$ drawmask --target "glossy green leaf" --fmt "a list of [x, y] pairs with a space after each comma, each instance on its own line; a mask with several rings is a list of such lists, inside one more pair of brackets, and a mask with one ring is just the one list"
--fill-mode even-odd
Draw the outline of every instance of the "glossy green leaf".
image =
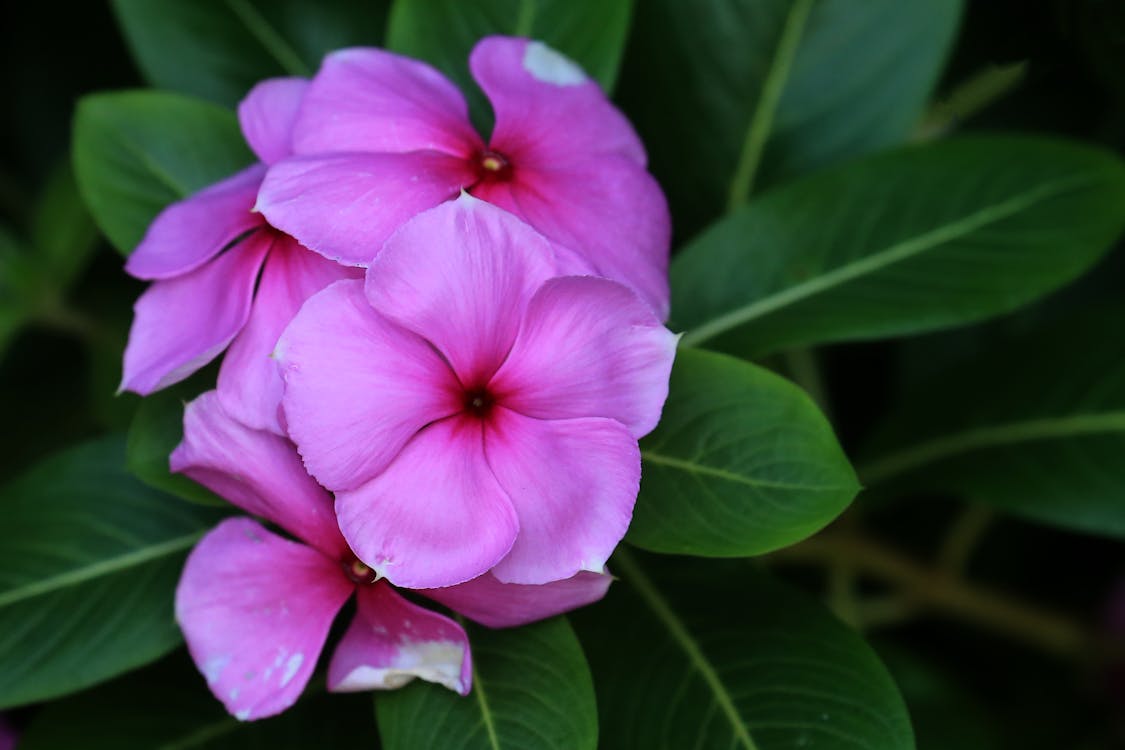
[[184, 92], [230, 106], [238, 102], [257, 81], [283, 75], [312, 76], [325, 53], [340, 47], [381, 44], [388, 0], [323, 0], [313, 3], [300, 0], [115, 0], [112, 5], [135, 60], [150, 83], [157, 87]]
[[206, 388], [200, 382], [214, 382], [212, 367], [204, 377], [195, 377], [184, 383], [162, 390], [143, 399], [137, 409], [129, 428], [126, 447], [127, 467], [132, 474], [148, 485], [188, 501], [208, 505], [228, 506], [226, 501], [184, 475], [170, 473], [169, 456], [182, 439], [184, 406]]
[[619, 93], [649, 150], [654, 172], [668, 191], [681, 236], [689, 236], [728, 207], [740, 205], [753, 190], [850, 157], [901, 142], [921, 116], [959, 21], [960, 0], [672, 0], [639, 2]]
[[51, 458], [0, 490], [4, 522], [0, 526], [0, 709], [66, 694], [159, 658], [180, 643], [180, 634], [173, 620], [172, 595], [186, 554], [217, 517], [143, 486], [124, 472], [124, 445], [118, 437], [82, 445]]
[[837, 750], [913, 750], [909, 716], [892, 680], [866, 643], [818, 604], [773, 580], [746, 561], [700, 561], [650, 557], [620, 549], [609, 566], [622, 579], [613, 585], [605, 601], [572, 615], [595, 676], [603, 747], [619, 750], [683, 750], [778, 750], [804, 747]]
[[470, 2], [455, 0], [396, 0], [391, 10], [387, 34], [387, 46], [391, 50], [428, 61], [450, 76], [468, 96], [477, 122], [486, 122], [491, 115], [486, 101], [468, 72], [468, 56], [476, 42], [485, 36], [498, 34], [529, 37], [542, 41], [576, 61], [608, 91], [612, 91], [629, 28], [633, 0], [489, 0]]
[[61, 293], [70, 287], [86, 267], [97, 245], [98, 233], [91, 217], [79, 194], [71, 164], [63, 162], [50, 176], [33, 212], [29, 238], [44, 271], [50, 275], [53, 288]]
[[949, 492], [1031, 519], [1076, 530], [1125, 538], [1125, 391], [1125, 308], [1115, 307], [1061, 321], [1051, 328], [1033, 330], [1005, 342], [992, 342], [989, 350], [945, 371], [936, 372], [929, 383], [904, 396], [866, 450], [860, 476], [871, 488], [888, 493], [922, 490], [927, 494]]
[[1063, 141], [1014, 136], [964, 138], [877, 156], [772, 190], [704, 232], [674, 260], [672, 270], [673, 328], [687, 331], [683, 341], [748, 354], [761, 354], [796, 345], [903, 335], [968, 323], [1014, 309], [1073, 280], [1107, 252], [1125, 224], [1125, 166], [1110, 152]]
[[384, 750], [528, 750], [592, 750], [597, 747], [598, 720], [591, 676], [581, 648], [568, 622], [562, 617], [514, 629], [493, 630], [467, 624], [474, 664], [473, 688], [470, 696], [462, 698], [443, 687], [418, 681], [402, 689], [378, 695], [374, 703]]
[[168, 204], [183, 198], [249, 165], [254, 160], [243, 140], [234, 113], [219, 106], [177, 94], [148, 91], [131, 91], [89, 95], [79, 102], [74, 124], [73, 161], [79, 188], [97, 224], [119, 251], [128, 255], [139, 242], [152, 219]]
[[317, 677], [296, 705], [277, 717], [251, 722], [242, 722], [227, 714], [184, 653], [168, 661], [71, 698], [51, 704], [38, 714], [19, 743], [20, 750], [255, 750], [309, 750], [313, 748], [376, 748], [377, 739], [366, 696], [329, 694], [318, 691]]
[[792, 544], [819, 530], [843, 511], [859, 489], [855, 475], [824, 416], [802, 389], [756, 365], [720, 354], [681, 348], [673, 369], [669, 396], [658, 428], [641, 442], [643, 466], [641, 488], [627, 540], [654, 551], [711, 556], [743, 556], [759, 554]]

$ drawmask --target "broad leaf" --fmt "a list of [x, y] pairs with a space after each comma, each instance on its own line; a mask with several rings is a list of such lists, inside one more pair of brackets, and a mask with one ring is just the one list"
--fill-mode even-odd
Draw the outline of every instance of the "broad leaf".
[[140, 403], [129, 427], [126, 451], [128, 470], [147, 485], [189, 501], [209, 505], [227, 506], [227, 502], [186, 476], [169, 472], [169, 456], [183, 438], [183, 418], [185, 404], [206, 389], [199, 383], [214, 382], [213, 368], [209, 368], [203, 377], [194, 377], [190, 380], [146, 397]]
[[1125, 308], [1116, 307], [1061, 321], [1052, 328], [1031, 331], [1006, 343], [993, 342], [990, 349], [947, 371], [937, 372], [929, 384], [905, 395], [867, 449], [860, 475], [866, 485], [887, 493], [921, 490], [927, 494], [950, 492], [1034, 520], [1073, 529], [1125, 538], [1125, 391]]
[[902, 141], [920, 117], [941, 68], [960, 16], [960, 0], [678, 0], [650, 0], [638, 4], [620, 88], [621, 98], [650, 151], [653, 171], [668, 190], [679, 233], [686, 238], [728, 206], [740, 205], [754, 189]]
[[855, 475], [823, 414], [803, 391], [784, 379], [750, 363], [719, 354], [681, 348], [673, 370], [669, 396], [658, 428], [641, 442], [643, 465], [641, 489], [627, 540], [654, 551], [710, 556], [745, 556], [759, 554], [792, 544], [819, 530], [845, 509], [859, 488]]
[[304, 0], [164, 0], [155, 3], [150, 0], [113, 0], [113, 8], [135, 59], [148, 81], [157, 87], [180, 91], [227, 105], [235, 105], [258, 80], [283, 75], [311, 76], [326, 53], [340, 47], [381, 44], [388, 0], [321, 0], [313, 4]]
[[481, 37], [495, 34], [529, 37], [542, 41], [573, 59], [608, 91], [612, 91], [629, 27], [633, 0], [488, 0], [473, 2], [457, 0], [396, 0], [391, 10], [387, 34], [387, 46], [391, 50], [428, 61], [449, 75], [469, 97], [477, 123], [487, 122], [491, 115], [487, 104], [468, 72], [468, 55]]
[[879, 155], [771, 191], [707, 230], [675, 259], [672, 269], [673, 327], [687, 330], [684, 342], [757, 355], [796, 345], [903, 335], [972, 322], [1019, 307], [1077, 277], [1106, 252], [1125, 225], [1125, 167], [1109, 152], [1067, 142], [1027, 137], [971, 137]]
[[172, 611], [173, 593], [185, 555], [216, 517], [145, 487], [124, 472], [124, 445], [116, 437], [79, 446], [40, 464], [0, 490], [4, 520], [0, 536], [0, 708], [51, 698], [86, 687], [158, 658], [181, 642]]
[[294, 707], [278, 717], [244, 723], [227, 714], [219, 702], [210, 694], [202, 677], [184, 655], [177, 655], [168, 661], [74, 697], [50, 705], [38, 713], [19, 743], [20, 750], [255, 750], [308, 750], [312, 748], [377, 748], [376, 733], [365, 696], [315, 694], [315, 683]]
[[61, 294], [75, 282], [88, 263], [97, 244], [98, 234], [91, 217], [78, 192], [71, 165], [64, 162], [51, 175], [35, 206], [30, 229], [30, 238], [40, 265], [45, 274], [49, 274], [52, 288]]
[[616, 749], [776, 750], [805, 747], [839, 750], [911, 750], [914, 746], [907, 712], [893, 682], [869, 647], [854, 633], [817, 604], [769, 578], [747, 561], [693, 561], [686, 559], [656, 559], [621, 549], [609, 565], [622, 580], [613, 586], [604, 602], [577, 612], [573, 616], [595, 676], [603, 747]]
[[90, 95], [79, 101], [74, 126], [73, 161], [79, 188], [99, 227], [120, 252], [127, 255], [136, 247], [152, 219], [168, 204], [183, 198], [247, 166], [254, 160], [242, 138], [235, 115], [222, 107], [189, 97], [164, 92], [132, 91]]
[[562, 617], [515, 629], [491, 630], [467, 624], [474, 663], [473, 692], [465, 699], [435, 684], [416, 682], [400, 690], [378, 695], [375, 701], [377, 719], [384, 750], [526, 750], [592, 750], [597, 746], [598, 721], [591, 677], [581, 648], [568, 622]]

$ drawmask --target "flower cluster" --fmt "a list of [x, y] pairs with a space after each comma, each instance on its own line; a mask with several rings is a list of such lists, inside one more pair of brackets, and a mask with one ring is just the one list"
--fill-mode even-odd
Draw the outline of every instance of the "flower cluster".
[[471, 657], [465, 632], [457, 622], [401, 596], [407, 589], [489, 627], [514, 626], [596, 601], [610, 585], [605, 563], [628, 527], [641, 478], [638, 439], [657, 425], [677, 340], [661, 323], [667, 312], [668, 213], [661, 191], [646, 170], [644, 150], [628, 122], [574, 63], [541, 43], [491, 36], [476, 45], [469, 64], [495, 110], [496, 126], [487, 143], [470, 127], [464, 97], [449, 81], [423, 63], [375, 49], [349, 49], [330, 54], [313, 80], [277, 79], [257, 85], [238, 108], [243, 135], [261, 162], [163, 211], [127, 263], [130, 273], [154, 282], [139, 300], [125, 360], [123, 388], [145, 394], [182, 379], [225, 350], [216, 388], [186, 406], [183, 437], [170, 465], [288, 536], [249, 518], [229, 518], [208, 534], [190, 555], [176, 594], [176, 613], [194, 660], [228, 711], [243, 720], [269, 716], [292, 705], [312, 675], [334, 619], [354, 594], [356, 613], [328, 662], [330, 690], [390, 689], [418, 676], [466, 694], [471, 685]]

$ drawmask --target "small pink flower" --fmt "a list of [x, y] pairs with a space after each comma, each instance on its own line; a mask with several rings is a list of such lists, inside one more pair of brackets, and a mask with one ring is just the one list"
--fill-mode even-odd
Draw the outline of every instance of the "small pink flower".
[[579, 255], [588, 271], [629, 285], [664, 318], [668, 311], [669, 216], [664, 196], [646, 168], [646, 154], [631, 125], [577, 65], [540, 42], [493, 36], [480, 41], [469, 58], [473, 75], [490, 99], [497, 123], [487, 145], [469, 124], [466, 102], [457, 88], [429, 65], [377, 49], [347, 49], [329, 55], [311, 83], [294, 127], [294, 157], [278, 162], [268, 173], [257, 205], [272, 223], [332, 260], [365, 266], [396, 228], [420, 211], [456, 197], [462, 189], [523, 218], [563, 251]]
[[342, 532], [359, 558], [393, 583], [414, 588], [452, 585], [489, 571], [506, 583], [539, 584], [601, 569], [629, 524], [640, 478], [638, 439], [656, 426], [665, 399], [677, 339], [627, 286], [601, 278], [560, 275], [549, 242], [509, 213], [466, 195], [416, 216], [391, 237], [368, 269], [366, 282], [341, 281], [309, 299], [282, 336], [276, 353], [285, 381], [283, 408], [289, 432], [312, 475], [336, 494], [336, 510]]
[[[307, 475], [291, 442], [269, 432], [249, 429], [225, 413], [215, 392], [208, 392], [189, 404], [184, 415], [184, 439], [171, 456], [172, 466], [246, 510], [278, 525], [305, 543], [287, 540], [248, 518], [229, 518], [206, 535], [189, 557], [176, 592], [176, 613], [191, 655], [216, 697], [240, 720], [256, 719], [278, 713], [295, 703], [312, 674], [338, 611], [354, 593], [357, 600], [357, 614], [336, 648], [328, 667], [328, 686], [333, 692], [396, 688], [418, 676], [466, 695], [471, 684], [471, 660], [466, 634], [456, 622], [406, 600], [351, 553], [337, 529], [330, 496]], [[610, 582], [607, 574], [584, 574], [546, 586], [505, 585], [488, 574], [460, 586], [418, 592], [484, 624], [496, 627], [513, 626], [565, 611], [602, 598]]]
[[126, 264], [127, 272], [139, 278], [155, 281], [136, 303], [135, 316], [124, 358], [122, 389], [146, 395], [189, 376], [229, 346], [219, 377], [218, 391], [226, 407], [249, 425], [281, 433], [277, 412], [282, 385], [270, 356], [280, 332], [306, 298], [335, 280], [358, 277], [353, 270], [328, 261], [267, 224], [263, 216], [252, 211], [267, 165], [289, 154], [293, 119], [309, 82], [292, 78], [268, 80], [256, 86], [238, 107], [243, 136], [262, 161], [166, 209], [159, 214]]

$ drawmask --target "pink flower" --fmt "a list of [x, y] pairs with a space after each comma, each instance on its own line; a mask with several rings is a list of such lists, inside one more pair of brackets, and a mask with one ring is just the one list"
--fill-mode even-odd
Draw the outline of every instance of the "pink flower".
[[490, 99], [497, 123], [487, 145], [469, 124], [465, 100], [455, 86], [427, 64], [375, 49], [346, 49], [329, 55], [311, 84], [294, 127], [294, 156], [270, 168], [257, 205], [270, 222], [330, 259], [365, 266], [396, 228], [420, 211], [456, 197], [463, 189], [524, 219], [562, 251], [581, 257], [588, 271], [629, 285], [665, 319], [669, 298], [667, 278], [670, 226], [666, 202], [658, 185], [646, 170], [646, 154], [631, 125], [574, 63], [543, 44], [515, 38], [489, 37], [478, 43], [469, 60], [473, 75]]
[[289, 154], [291, 126], [308, 81], [292, 78], [268, 80], [256, 86], [239, 106], [239, 117], [244, 137], [262, 161], [166, 209], [157, 216], [125, 267], [135, 277], [156, 281], [136, 302], [135, 317], [125, 353], [122, 389], [146, 395], [185, 378], [230, 346], [220, 373], [218, 390], [225, 407], [249, 425], [281, 433], [277, 412], [282, 385], [270, 356], [280, 332], [306, 298], [335, 280], [358, 276], [353, 270], [328, 261], [267, 224], [263, 216], [252, 211], [267, 165]]
[[393, 583], [413, 588], [454, 585], [489, 571], [506, 583], [538, 584], [571, 577], [580, 571], [600, 571], [627, 529], [638, 489], [641, 466], [637, 440], [656, 426], [665, 399], [676, 339], [636, 295], [619, 283], [595, 277], [560, 276], [549, 242], [509, 213], [466, 195], [416, 216], [391, 237], [368, 269], [366, 282], [341, 281], [309, 299], [282, 336], [276, 353], [285, 381], [283, 407], [289, 432], [312, 475], [336, 494], [336, 511], [342, 532], [359, 558]]
[[[466, 695], [471, 684], [471, 659], [465, 631], [452, 620], [407, 601], [351, 553], [336, 526], [330, 496], [307, 475], [290, 441], [269, 432], [249, 429], [225, 413], [215, 392], [208, 392], [189, 404], [184, 415], [184, 439], [171, 456], [172, 466], [246, 510], [278, 525], [304, 543], [282, 538], [248, 517], [227, 519], [206, 535], [189, 556], [176, 593], [176, 613], [191, 655], [216, 697], [239, 719], [255, 719], [279, 713], [294, 703], [311, 677], [337, 612], [355, 594], [357, 613], [329, 661], [327, 678], [330, 691], [350, 691], [398, 687], [418, 676]], [[602, 598], [610, 582], [607, 574], [584, 574], [545, 587], [504, 584], [488, 574], [457, 587], [418, 592], [490, 627], [511, 626], [550, 616]]]

